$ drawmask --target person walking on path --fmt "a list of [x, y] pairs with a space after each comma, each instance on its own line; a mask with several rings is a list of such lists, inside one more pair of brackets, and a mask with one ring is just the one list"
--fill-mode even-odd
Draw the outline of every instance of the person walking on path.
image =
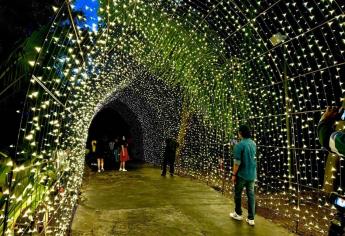
[[90, 155], [92, 164], [95, 160], [96, 162], [97, 156], [97, 151], [96, 153], [97, 149], [96, 150], [97, 146], [97, 140], [93, 139], [91, 141], [91, 148]]
[[115, 141], [111, 139], [109, 142], [109, 152], [112, 153], [114, 152]]
[[106, 138], [103, 138], [101, 141], [97, 142], [96, 152], [97, 154], [97, 160], [98, 172], [104, 171], [104, 158], [106, 154], [106, 150], [105, 146]]
[[129, 160], [128, 149], [128, 144], [127, 144], [125, 136], [124, 135], [121, 143], [120, 158], [120, 167], [119, 171], [128, 171], [125, 168], [125, 162]]
[[174, 174], [174, 165], [176, 154], [176, 150], [178, 146], [178, 144], [175, 140], [171, 138], [168, 138], [165, 140], [166, 144], [163, 160], [162, 167], [162, 172], [161, 176], [166, 176], [167, 166], [169, 163], [169, 168], [170, 176], [173, 176]]
[[119, 139], [116, 137], [114, 141], [114, 145], [113, 152], [114, 160], [115, 164], [114, 162], [115, 168], [116, 168], [117, 163], [120, 161], [119, 156], [120, 156], [119, 147], [120, 149], [119, 144]]
[[110, 160], [111, 164], [111, 167], [115, 166], [115, 163], [113, 162], [116, 162], [116, 156], [114, 159], [115, 153], [116, 152], [118, 151], [114, 149], [117, 149], [115, 139], [111, 139], [108, 144], [109, 144], [109, 147], [108, 152], [109, 150], [108, 156]]
[[235, 186], [235, 193], [234, 197], [235, 205], [235, 212], [229, 214], [230, 217], [236, 220], [242, 220], [243, 218], [242, 214], [241, 199], [243, 189], [246, 188], [246, 192], [248, 200], [248, 217], [246, 221], [249, 225], [254, 226], [255, 224], [254, 220], [255, 214], [255, 198], [254, 187], [257, 173], [256, 168], [257, 165], [256, 160], [256, 146], [255, 142], [251, 138], [251, 136], [249, 127], [245, 125], [240, 125], [238, 134], [241, 141], [235, 145], [233, 153], [234, 153], [234, 162], [231, 181]]

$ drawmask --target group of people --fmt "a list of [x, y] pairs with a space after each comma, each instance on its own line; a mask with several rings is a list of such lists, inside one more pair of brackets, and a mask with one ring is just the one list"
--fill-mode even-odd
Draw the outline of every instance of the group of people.
[[[234, 146], [233, 151], [234, 159], [231, 180], [234, 185], [234, 191], [235, 211], [229, 214], [230, 217], [236, 220], [242, 220], [242, 193], [245, 187], [248, 201], [248, 216], [246, 221], [249, 225], [254, 226], [255, 208], [255, 181], [257, 177], [256, 146], [255, 142], [251, 138], [251, 132], [249, 127], [245, 125], [239, 125], [238, 134], [240, 141], [236, 144], [230, 144]], [[319, 123], [318, 130], [318, 134], [321, 145], [325, 147], [328, 151], [333, 152], [341, 156], [345, 156], [345, 132], [334, 131], [334, 124], [337, 120], [339, 115], [345, 109], [345, 100], [342, 108], [329, 107], [323, 115]], [[161, 175], [165, 177], [167, 170], [167, 165], [170, 165], [170, 175], [173, 176], [174, 172], [174, 166], [176, 151], [178, 144], [174, 138], [167, 138], [165, 141], [166, 144], [163, 158]], [[115, 158], [115, 160], [118, 155], [120, 163], [120, 171], [126, 171], [125, 166], [125, 162], [129, 159], [127, 147], [129, 147], [124, 136], [121, 142], [116, 139], [112, 142], [109, 143], [109, 147]], [[104, 171], [104, 155], [102, 152], [102, 147], [96, 140], [92, 140], [92, 152], [97, 156], [98, 172]]]
[[[104, 172], [104, 159], [109, 156], [111, 160], [114, 164], [120, 162], [119, 171], [127, 171], [125, 167], [126, 163], [129, 159], [128, 148], [128, 143], [124, 135], [120, 141], [117, 137], [113, 140], [108, 141], [104, 138], [99, 140], [93, 139], [91, 140], [90, 155], [91, 159], [97, 159], [97, 166], [98, 172]], [[175, 139], [171, 138], [167, 138], [165, 141], [166, 144], [162, 164], [162, 176], [165, 176], [167, 171], [167, 167], [169, 164], [170, 170], [169, 168], [170, 176], [174, 176], [174, 165], [175, 161], [176, 151], [178, 144]]]
[[[242, 192], [246, 187], [246, 191], [248, 199], [248, 216], [246, 221], [249, 225], [254, 226], [255, 224], [254, 220], [255, 214], [255, 194], [254, 190], [255, 182], [257, 176], [256, 169], [256, 146], [255, 142], [251, 139], [251, 135], [250, 128], [245, 125], [241, 125], [238, 131], [238, 135], [241, 141], [236, 144], [234, 143], [229, 143], [229, 145], [234, 145], [233, 154], [234, 152], [234, 163], [232, 172], [232, 176], [231, 180], [234, 185], [235, 193], [234, 200], [235, 198], [235, 212], [230, 213], [230, 217], [236, 220], [243, 220], [242, 211], [242, 206], [241, 202], [242, 198]], [[165, 176], [167, 170], [166, 168], [168, 163], [170, 166], [170, 175], [173, 176], [174, 172], [174, 163], [178, 144], [173, 138], [166, 139], [166, 145], [163, 158], [162, 167], [162, 176]]]
[[91, 148], [90, 153], [91, 157], [97, 159], [97, 164], [98, 172], [103, 172], [104, 170], [104, 160], [106, 157], [110, 157], [114, 163], [120, 162], [119, 172], [120, 171], [127, 171], [125, 167], [125, 163], [129, 160], [128, 147], [128, 143], [125, 136], [124, 135], [120, 141], [118, 137], [113, 140], [108, 141], [104, 138], [100, 140], [92, 139], [91, 142]]

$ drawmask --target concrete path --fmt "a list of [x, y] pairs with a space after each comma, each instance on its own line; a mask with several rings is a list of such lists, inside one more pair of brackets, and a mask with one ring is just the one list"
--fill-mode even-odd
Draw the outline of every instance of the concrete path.
[[72, 235], [145, 235], [149, 236], [162, 235], [184, 235], [260, 235], [265, 236], [276, 235], [293, 235], [286, 230], [259, 216], [255, 218], [255, 227], [249, 226], [245, 221], [239, 222], [229, 218], [228, 213], [233, 210], [233, 201], [205, 184], [188, 178], [175, 176], [160, 177], [160, 169], [146, 166], [138, 167], [127, 172], [109, 171], [102, 173], [91, 172], [86, 174], [86, 179], [83, 185], [81, 201], [77, 209], [72, 226]]

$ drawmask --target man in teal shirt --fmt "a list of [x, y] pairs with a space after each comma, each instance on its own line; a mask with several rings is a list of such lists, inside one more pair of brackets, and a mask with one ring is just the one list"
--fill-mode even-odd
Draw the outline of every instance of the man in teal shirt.
[[235, 212], [230, 213], [230, 217], [237, 220], [243, 220], [242, 214], [241, 201], [242, 192], [245, 186], [248, 200], [248, 217], [246, 221], [249, 225], [254, 226], [255, 224], [254, 220], [255, 214], [255, 197], [254, 188], [256, 177], [256, 146], [255, 142], [251, 138], [251, 136], [249, 127], [245, 125], [240, 125], [238, 134], [241, 140], [238, 144], [235, 145], [233, 153], [234, 153], [234, 163], [232, 175], [232, 181], [235, 186], [235, 194], [234, 198], [235, 202]]

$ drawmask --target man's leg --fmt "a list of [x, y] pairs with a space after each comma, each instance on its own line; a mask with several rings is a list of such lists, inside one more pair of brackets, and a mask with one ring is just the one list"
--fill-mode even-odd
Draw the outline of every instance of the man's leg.
[[170, 168], [169, 169], [171, 177], [174, 173], [174, 165], [175, 159], [171, 159], [170, 162]]
[[241, 200], [242, 194], [243, 189], [245, 184], [245, 180], [238, 176], [236, 180], [235, 189], [234, 202], [235, 200], [235, 210], [236, 214], [241, 216], [242, 214]]
[[163, 159], [162, 170], [162, 174], [160, 175], [165, 176], [166, 175], [167, 163], [167, 159], [165, 156]]
[[254, 187], [255, 185], [254, 181], [246, 181], [246, 192], [248, 200], [248, 219], [250, 220], [254, 220], [255, 214], [255, 191]]

